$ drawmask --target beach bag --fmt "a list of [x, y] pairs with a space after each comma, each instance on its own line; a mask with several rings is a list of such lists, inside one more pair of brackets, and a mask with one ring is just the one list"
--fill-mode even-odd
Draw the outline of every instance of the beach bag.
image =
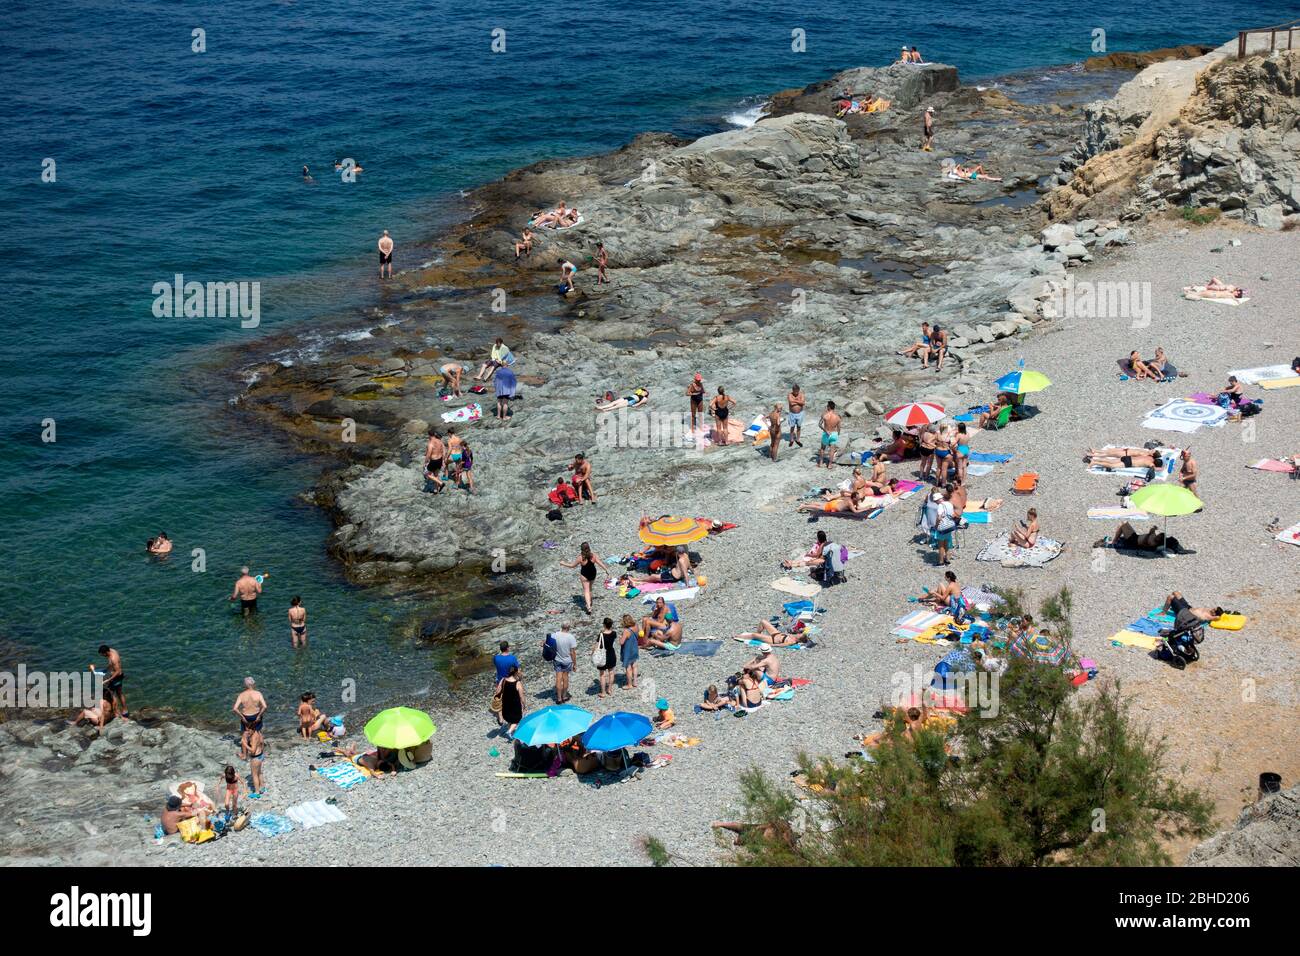
[[945, 512], [940, 515], [936, 523], [934, 530], [939, 534], [948, 534], [954, 531], [957, 527], [956, 522], [951, 514]]
[[490, 704], [490, 708], [491, 712], [498, 714], [502, 711], [502, 689], [497, 689], [492, 698]]
[[211, 841], [216, 838], [216, 834], [212, 829], [202, 829], [198, 819], [190, 818], [179, 822], [178, 829], [183, 841], [187, 843], [199, 844]]
[[593, 666], [599, 669], [604, 668], [607, 660], [606, 652], [602, 646], [598, 646], [592, 651], [591, 658], [591, 662]]
[[548, 634], [544, 641], [542, 649], [542, 659], [549, 662], [555, 661], [557, 653], [557, 645], [553, 635]]

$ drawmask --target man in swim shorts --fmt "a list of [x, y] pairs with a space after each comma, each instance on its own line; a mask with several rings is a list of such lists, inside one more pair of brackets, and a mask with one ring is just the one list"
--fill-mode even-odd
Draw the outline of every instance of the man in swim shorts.
[[305, 647], [307, 643], [307, 613], [300, 596], [294, 596], [291, 600], [291, 605], [288, 611], [288, 618], [291, 629], [291, 645], [296, 648], [300, 646]]
[[261, 732], [263, 717], [268, 707], [262, 694], [256, 689], [254, 680], [251, 676], [244, 679], [244, 689], [237, 697], [231, 709], [240, 717], [241, 749], [241, 757], [247, 759], [250, 753], [249, 738], [252, 732]]
[[110, 700], [116, 713], [124, 719], [129, 719], [123, 688], [124, 676], [122, 661], [119, 652], [107, 644], [99, 645], [98, 653], [107, 659], [107, 671], [103, 688], [103, 692]]
[[834, 400], [827, 402], [826, 410], [821, 417], [819, 424], [822, 430], [821, 444], [818, 455], [818, 467], [822, 466], [823, 460], [828, 469], [832, 467], [838, 454], [839, 432], [841, 424], [841, 417], [836, 411]]
[[386, 266], [388, 273], [388, 278], [392, 278], [392, 259], [394, 243], [387, 230], [384, 230], [382, 235], [378, 241], [379, 259], [379, 275], [383, 279]]
[[262, 591], [262, 586], [254, 577], [250, 575], [248, 567], [243, 567], [237, 580], [229, 600], [240, 600], [241, 606], [241, 612], [244, 617], [249, 617], [257, 613], [257, 597]]
[[430, 426], [428, 433], [429, 437], [426, 447], [424, 467], [424, 477], [435, 485], [435, 493], [442, 491], [444, 484], [442, 477], [446, 455], [446, 450], [438, 428]]
[[789, 411], [786, 418], [786, 424], [788, 428], [789, 444], [802, 447], [801, 432], [804, 408], [806, 404], [806, 398], [798, 383], [793, 383], [787, 396], [787, 404]]
[[574, 277], [577, 270], [575, 265], [571, 261], [560, 258], [556, 260], [561, 270], [561, 286], [565, 294], [575, 291]]

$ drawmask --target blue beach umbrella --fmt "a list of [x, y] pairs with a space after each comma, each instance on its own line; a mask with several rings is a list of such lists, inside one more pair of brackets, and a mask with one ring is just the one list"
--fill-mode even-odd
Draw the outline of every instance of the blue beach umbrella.
[[594, 715], [574, 705], [558, 705], [543, 708], [526, 715], [519, 724], [514, 735], [515, 739], [526, 745], [533, 746], [560, 743], [584, 732], [591, 724]]
[[652, 724], [649, 718], [643, 715], [629, 712], [616, 712], [600, 718], [583, 734], [582, 743], [589, 750], [605, 752], [614, 751], [637, 744], [653, 732]]
[[1023, 369], [1018, 369], [997, 379], [994, 384], [1002, 392], [1019, 395], [1043, 390], [1051, 385], [1050, 380], [1040, 372]]

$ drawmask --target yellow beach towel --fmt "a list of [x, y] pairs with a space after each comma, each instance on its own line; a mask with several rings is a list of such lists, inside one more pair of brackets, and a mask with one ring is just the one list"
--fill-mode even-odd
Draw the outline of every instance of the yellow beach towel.
[[1155, 650], [1159, 645], [1159, 641], [1156, 637], [1125, 629], [1110, 637], [1110, 642], [1140, 648], [1147, 650]]
[[1275, 379], [1263, 380], [1258, 383], [1263, 389], [1277, 389], [1300, 386], [1300, 376]]

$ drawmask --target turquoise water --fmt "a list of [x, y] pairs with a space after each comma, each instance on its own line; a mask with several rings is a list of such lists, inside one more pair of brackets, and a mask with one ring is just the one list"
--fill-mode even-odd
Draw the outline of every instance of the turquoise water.
[[[373, 274], [375, 239], [384, 227], [398, 239], [398, 268], [419, 264], [418, 244], [457, 211], [458, 192], [539, 158], [609, 149], [648, 128], [697, 135], [727, 127], [775, 90], [812, 82], [847, 66], [888, 62], [904, 41], [976, 78], [1083, 59], [1099, 26], [1113, 51], [1228, 38], [1237, 28], [1286, 20], [1286, 3], [1247, 3], [967, 3], [957, 26], [952, 5], [929, 0], [872, 4], [787, 3], [457, 4], [394, 0], [383, 5], [248, 2], [217, 6], [73, 1], [56, 6], [11, 2], [0, 11], [0, 124], [11, 165], [0, 192], [4, 336], [0, 357], [8, 398], [0, 409], [0, 515], [11, 598], [0, 605], [0, 644], [35, 667], [83, 667], [106, 640], [124, 652], [131, 703], [212, 716], [226, 709], [244, 673], [256, 675], [276, 704], [312, 687], [325, 702], [344, 679], [356, 679], [361, 705], [437, 683], [438, 657], [415, 638], [423, 620], [447, 611], [438, 601], [351, 589], [324, 553], [328, 519], [298, 498], [321, 468], [225, 411], [236, 385], [213, 370], [214, 348], [386, 306]], [[250, 331], [232, 319], [155, 319], [152, 286], [177, 272], [190, 279], [261, 282], [261, 326]], [[230, 614], [224, 599], [242, 563], [270, 572], [262, 620], [249, 626]], [[312, 648], [292, 653], [283, 616], [291, 594], [302, 594], [310, 612]], [[170, 561], [149, 561], [142, 542], [163, 529], [177, 542]], [[366, 167], [355, 183], [343, 183], [331, 166], [347, 156]], [[190, 570], [193, 548], [205, 549], [207, 572]], [[806, 30], [806, 53], [791, 52], [793, 29]], [[505, 30], [505, 53], [490, 52], [495, 28]], [[195, 28], [205, 30], [206, 53], [190, 49]], [[57, 442], [40, 441], [45, 419], [54, 420]], [[46, 158], [56, 161], [56, 182], [41, 182]]]

